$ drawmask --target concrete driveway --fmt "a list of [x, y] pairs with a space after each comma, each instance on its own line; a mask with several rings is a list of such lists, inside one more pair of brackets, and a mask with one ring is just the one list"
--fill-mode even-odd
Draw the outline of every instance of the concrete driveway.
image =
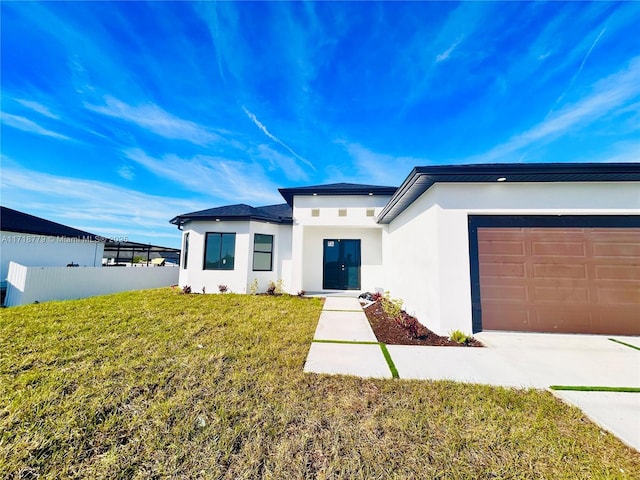
[[[400, 378], [423, 379], [442, 379], [509, 387], [547, 389], [552, 386], [612, 387], [631, 387], [640, 388], [640, 351], [631, 347], [640, 345], [639, 337], [611, 337], [631, 346], [627, 346], [600, 335], [571, 335], [504, 332], [481, 332], [475, 336], [488, 348], [478, 348], [387, 346]], [[615, 435], [628, 445], [640, 451], [640, 393], [584, 391], [550, 390], [555, 395], [567, 403], [577, 406], [594, 422]]]
[[[640, 338], [617, 336], [613, 338], [628, 345], [609, 340], [608, 336], [523, 333], [507, 332], [482, 332], [475, 335], [487, 348], [428, 347], [392, 345], [382, 346], [378, 344], [356, 299], [335, 299], [327, 298], [305, 366], [307, 372], [353, 375], [363, 377], [390, 378], [394, 367], [400, 379], [447, 380], [507, 387], [548, 389], [551, 385], [591, 387], [640, 387], [640, 349]], [[550, 390], [559, 398], [579, 408], [597, 424], [617, 436], [628, 445], [640, 451], [640, 393]]]

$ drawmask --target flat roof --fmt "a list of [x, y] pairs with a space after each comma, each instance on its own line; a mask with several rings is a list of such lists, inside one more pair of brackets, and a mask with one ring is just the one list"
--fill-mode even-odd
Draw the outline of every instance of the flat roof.
[[397, 187], [346, 183], [335, 183], [331, 184], [286, 188], [280, 188], [279, 191], [289, 206], [293, 206], [293, 197], [297, 195], [304, 195], [308, 196], [313, 195], [323, 196], [336, 195], [377, 195], [392, 196], [396, 191]]

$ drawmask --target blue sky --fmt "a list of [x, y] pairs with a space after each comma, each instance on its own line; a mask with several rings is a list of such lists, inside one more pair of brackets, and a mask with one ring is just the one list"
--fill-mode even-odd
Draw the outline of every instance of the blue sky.
[[634, 30], [640, 22], [640, 3], [520, 3], [446, 3], [128, 2], [1, 2], [1, 179], [1, 204], [105, 236], [127, 236], [130, 240], [179, 247], [179, 231], [167, 222], [177, 214], [226, 204], [245, 203], [257, 206], [283, 202], [276, 188], [339, 182], [399, 185], [414, 166], [461, 163], [530, 162], [636, 162], [640, 160], [640, 38]]

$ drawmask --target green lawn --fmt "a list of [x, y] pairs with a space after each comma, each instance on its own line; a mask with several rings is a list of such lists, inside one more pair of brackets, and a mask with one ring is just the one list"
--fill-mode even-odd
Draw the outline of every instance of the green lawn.
[[320, 300], [283, 297], [229, 295], [183, 295], [171, 288], [3, 309], [0, 313], [0, 478], [266, 478], [294, 480], [304, 478], [376, 479], [481, 478], [639, 478], [640, 455], [585, 419], [579, 410], [566, 406], [546, 392], [507, 389], [442, 382], [376, 380], [304, 374], [302, 370], [321, 308]]

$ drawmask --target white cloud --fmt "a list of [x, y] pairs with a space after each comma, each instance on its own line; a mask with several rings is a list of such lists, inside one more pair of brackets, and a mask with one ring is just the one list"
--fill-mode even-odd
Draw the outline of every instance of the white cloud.
[[607, 27], [603, 27], [600, 32], [592, 43], [590, 47], [583, 58], [581, 63], [578, 69], [571, 79], [568, 86], [564, 91], [558, 98], [554, 104], [558, 104], [564, 98], [567, 93], [571, 88], [582, 71], [586, 62], [605, 31]]
[[50, 137], [62, 140], [72, 140], [66, 136], [45, 128], [38, 124], [24, 117], [10, 114], [3, 112], [1, 116], [2, 123], [17, 129], [36, 134]]
[[301, 161], [315, 171], [316, 170], [312, 163], [307, 160], [299, 155], [292, 149], [277, 137], [271, 133], [269, 131], [264, 124], [261, 123], [253, 113], [248, 110], [245, 106], [242, 106], [242, 109], [250, 120], [269, 138], [283, 147], [293, 155], [293, 156]]
[[308, 180], [309, 176], [291, 156], [285, 155], [273, 149], [267, 145], [259, 145], [257, 149], [256, 155], [262, 159], [266, 160], [271, 167], [270, 169], [277, 169], [283, 172], [286, 177], [291, 180]]
[[451, 46], [441, 53], [436, 56], [436, 63], [439, 63], [449, 58], [450, 56], [456, 48], [461, 42], [463, 38], [460, 38], [454, 42]]
[[135, 172], [133, 168], [131, 166], [123, 165], [117, 171], [118, 175], [123, 178], [127, 180], [133, 180], [135, 177]]
[[20, 99], [15, 99], [15, 101], [19, 103], [25, 107], [52, 119], [59, 119], [60, 117], [49, 110], [49, 108], [37, 102], [28, 100]]
[[610, 114], [618, 108], [626, 109], [625, 102], [632, 100], [640, 94], [640, 57], [636, 57], [630, 63], [628, 68], [618, 72], [602, 80], [595, 84], [591, 94], [572, 104], [567, 105], [549, 118], [518, 135], [512, 137], [506, 142], [497, 146], [485, 153], [468, 159], [471, 163], [488, 162], [495, 161], [507, 156], [536, 142], [542, 142], [550, 140], [573, 129], [579, 129], [587, 126], [598, 119]]
[[130, 149], [123, 152], [127, 158], [146, 168], [156, 175], [165, 178], [178, 184], [189, 190], [215, 197], [231, 202], [236, 203], [241, 201], [255, 204], [274, 203], [282, 199], [278, 195], [276, 186], [268, 179], [260, 165], [204, 155], [197, 155], [187, 160], [176, 155], [166, 155], [161, 158], [155, 158], [148, 155], [141, 149]]
[[354, 163], [353, 167], [355, 171], [350, 173], [348, 178], [353, 178], [355, 173], [361, 176], [361, 183], [366, 183], [387, 186], [399, 186], [413, 167], [423, 165], [427, 165], [433, 162], [420, 158], [404, 156], [396, 156], [374, 152], [357, 143], [349, 143], [342, 141], [337, 142], [342, 144], [353, 159]]
[[3, 157], [3, 169], [0, 181], [3, 197], [3, 205], [107, 237], [117, 235], [125, 235], [132, 241], [159, 243], [168, 246], [179, 246], [180, 235], [175, 226], [169, 224], [169, 220], [179, 214], [211, 207], [210, 203], [203, 201], [191, 201], [175, 198], [150, 195], [104, 182], [55, 176], [23, 168]]
[[203, 126], [191, 121], [180, 118], [151, 103], [133, 106], [107, 94], [104, 98], [104, 105], [97, 105], [85, 103], [86, 108], [97, 113], [127, 121], [165, 138], [183, 140], [202, 146], [210, 145], [221, 140], [220, 136]]

